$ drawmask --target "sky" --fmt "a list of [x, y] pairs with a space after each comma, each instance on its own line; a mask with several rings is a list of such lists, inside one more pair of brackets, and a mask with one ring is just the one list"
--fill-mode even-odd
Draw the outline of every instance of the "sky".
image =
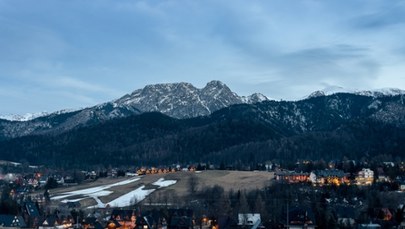
[[40, 0], [36, 1], [14, 0], [0, 0], [0, 114], [20, 114], [86, 107], [113, 100], [149, 84], [188, 82], [201, 89], [210, 80], [220, 80], [241, 96], [259, 92], [273, 99], [295, 100], [302, 98], [314, 91], [333, 86], [362, 90], [385, 88], [405, 88], [405, 1], [389, 0], [248, 0], [93, 0]]

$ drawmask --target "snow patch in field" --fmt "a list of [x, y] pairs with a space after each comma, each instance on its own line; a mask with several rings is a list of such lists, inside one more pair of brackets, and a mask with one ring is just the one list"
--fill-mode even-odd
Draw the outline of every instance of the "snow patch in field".
[[126, 194], [121, 196], [116, 199], [105, 204], [102, 202], [96, 197], [93, 199], [97, 201], [97, 205], [89, 207], [87, 208], [96, 208], [94, 207], [103, 208], [107, 206], [107, 205], [111, 207], [124, 207], [132, 205], [140, 202], [153, 192], [156, 190], [154, 189], [144, 189], [146, 185], [142, 185], [142, 186]]
[[[142, 201], [149, 195], [155, 191], [157, 189], [145, 189], [145, 185], [143, 185], [138, 188], [128, 193], [121, 196], [116, 199], [109, 202], [109, 203], [105, 204], [100, 201], [97, 196], [92, 197], [96, 200], [97, 204], [97, 205], [89, 207], [89, 208], [93, 208], [97, 207], [102, 208], [107, 206], [107, 205], [111, 207], [124, 207], [133, 205]], [[160, 178], [160, 179], [153, 183], [152, 184], [160, 187], [157, 188], [161, 188], [170, 186], [178, 182], [175, 180], [164, 180], [164, 178]]]
[[77, 196], [82, 195], [80, 196], [95, 197], [106, 196], [110, 195], [113, 191], [107, 191], [105, 190], [116, 186], [126, 185], [137, 181], [141, 178], [132, 178], [134, 179], [130, 179], [115, 183], [107, 185], [104, 185], [96, 187], [79, 190], [63, 193], [61, 195], [52, 197], [51, 199], [54, 200], [58, 200], [65, 199], [70, 197]]
[[108, 205], [112, 207], [124, 207], [132, 205], [142, 201], [143, 200], [149, 195], [156, 190], [154, 189], [143, 189], [146, 187], [143, 185], [138, 188], [126, 194], [121, 196], [114, 200], [104, 205]]
[[61, 201], [63, 203], [76, 202], [80, 201], [84, 199], [88, 199], [86, 198], [79, 198], [77, 199], [65, 199]]
[[104, 202], [103, 204], [102, 201], [97, 197], [93, 197], [93, 198], [97, 203], [97, 205], [96, 206], [88, 207], [89, 208], [93, 208], [97, 207], [100, 208], [104, 208], [105, 206]]
[[[107, 190], [112, 187], [117, 186], [125, 185], [140, 180], [140, 178], [134, 178], [108, 185], [104, 185], [96, 187], [79, 190], [63, 193], [58, 196], [55, 196], [50, 199], [55, 200], [60, 200], [64, 203], [71, 202], [76, 202], [88, 198], [93, 198], [98, 204], [88, 208], [103, 208], [107, 206], [116, 207], [123, 207], [130, 206], [137, 203], [142, 201], [149, 195], [157, 189], [145, 189], [145, 184], [136, 189], [113, 200], [105, 204], [98, 197], [108, 196], [114, 192]], [[158, 189], [176, 184], [178, 182], [175, 180], [165, 180], [163, 177], [151, 184], [158, 186]], [[81, 198], [73, 199], [69, 200], [68, 198], [76, 196]]]
[[164, 178], [160, 178], [160, 179], [153, 183], [151, 184], [158, 186], [159, 186], [159, 188], [167, 187], [175, 184], [176, 183], [178, 182], [175, 180], [164, 180]]
[[126, 185], [127, 184], [140, 180], [140, 178], [132, 178], [134, 179], [130, 179], [126, 180], [116, 183], [109, 185], [107, 185], [108, 188], [116, 186]]
[[94, 193], [89, 194], [88, 196], [93, 197], [98, 197], [107, 196], [113, 193], [112, 191], [108, 191], [104, 190], [102, 191], [101, 191]]
[[73, 196], [71, 195], [61, 195], [59, 196], [51, 197], [51, 200], [58, 200], [67, 198]]

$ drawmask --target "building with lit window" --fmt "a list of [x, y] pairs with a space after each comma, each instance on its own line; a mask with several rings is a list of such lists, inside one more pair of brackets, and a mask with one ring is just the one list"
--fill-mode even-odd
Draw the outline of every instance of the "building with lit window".
[[316, 170], [310, 173], [309, 180], [315, 185], [336, 185], [338, 186], [342, 184], [349, 184], [350, 182], [347, 175], [342, 170], [338, 170], [335, 169], [331, 170]]
[[356, 184], [359, 185], [372, 185], [372, 184], [374, 180], [374, 171], [367, 168], [363, 168], [362, 170], [357, 173], [356, 180]]

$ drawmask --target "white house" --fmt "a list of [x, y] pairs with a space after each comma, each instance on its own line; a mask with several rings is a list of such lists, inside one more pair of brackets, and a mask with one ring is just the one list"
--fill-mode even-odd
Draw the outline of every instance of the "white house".
[[359, 171], [356, 177], [357, 186], [358, 185], [371, 185], [373, 183], [374, 179], [374, 171], [370, 169], [366, 168], [364, 168], [360, 171]]
[[259, 213], [239, 213], [238, 216], [238, 225], [241, 226], [250, 226], [259, 225], [261, 222], [261, 218]]

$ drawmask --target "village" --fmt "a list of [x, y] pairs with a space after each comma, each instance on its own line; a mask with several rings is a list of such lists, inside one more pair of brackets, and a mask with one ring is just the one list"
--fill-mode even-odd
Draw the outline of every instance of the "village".
[[[18, 163], [1, 161], [2, 173], [0, 177], [1, 193], [0, 224], [2, 228], [37, 228], [42, 229], [61, 228], [105, 228], [112, 229], [135, 228], [174, 228], [178, 229], [205, 228], [215, 229], [224, 228], [317, 228], [323, 217], [331, 217], [335, 220], [336, 228], [405, 228], [405, 167], [403, 162], [362, 163], [350, 160], [328, 162], [318, 161], [300, 161], [285, 167], [275, 162], [267, 162], [248, 168], [253, 176], [260, 173], [269, 181], [261, 189], [259, 194], [242, 190], [233, 190], [229, 192], [218, 186], [208, 187], [193, 185], [193, 180], [198, 183], [200, 174], [210, 171], [231, 171], [232, 166], [201, 163], [190, 165], [177, 165], [152, 167], [112, 168], [100, 171], [92, 171], [81, 170], [65, 171], [37, 166], [24, 166]], [[165, 190], [175, 188], [180, 181], [179, 177], [185, 177], [186, 194], [160, 194]], [[328, 213], [317, 213], [314, 206], [326, 208]], [[110, 182], [97, 186], [93, 185], [103, 180]], [[107, 197], [113, 193], [120, 193], [121, 196]]]

